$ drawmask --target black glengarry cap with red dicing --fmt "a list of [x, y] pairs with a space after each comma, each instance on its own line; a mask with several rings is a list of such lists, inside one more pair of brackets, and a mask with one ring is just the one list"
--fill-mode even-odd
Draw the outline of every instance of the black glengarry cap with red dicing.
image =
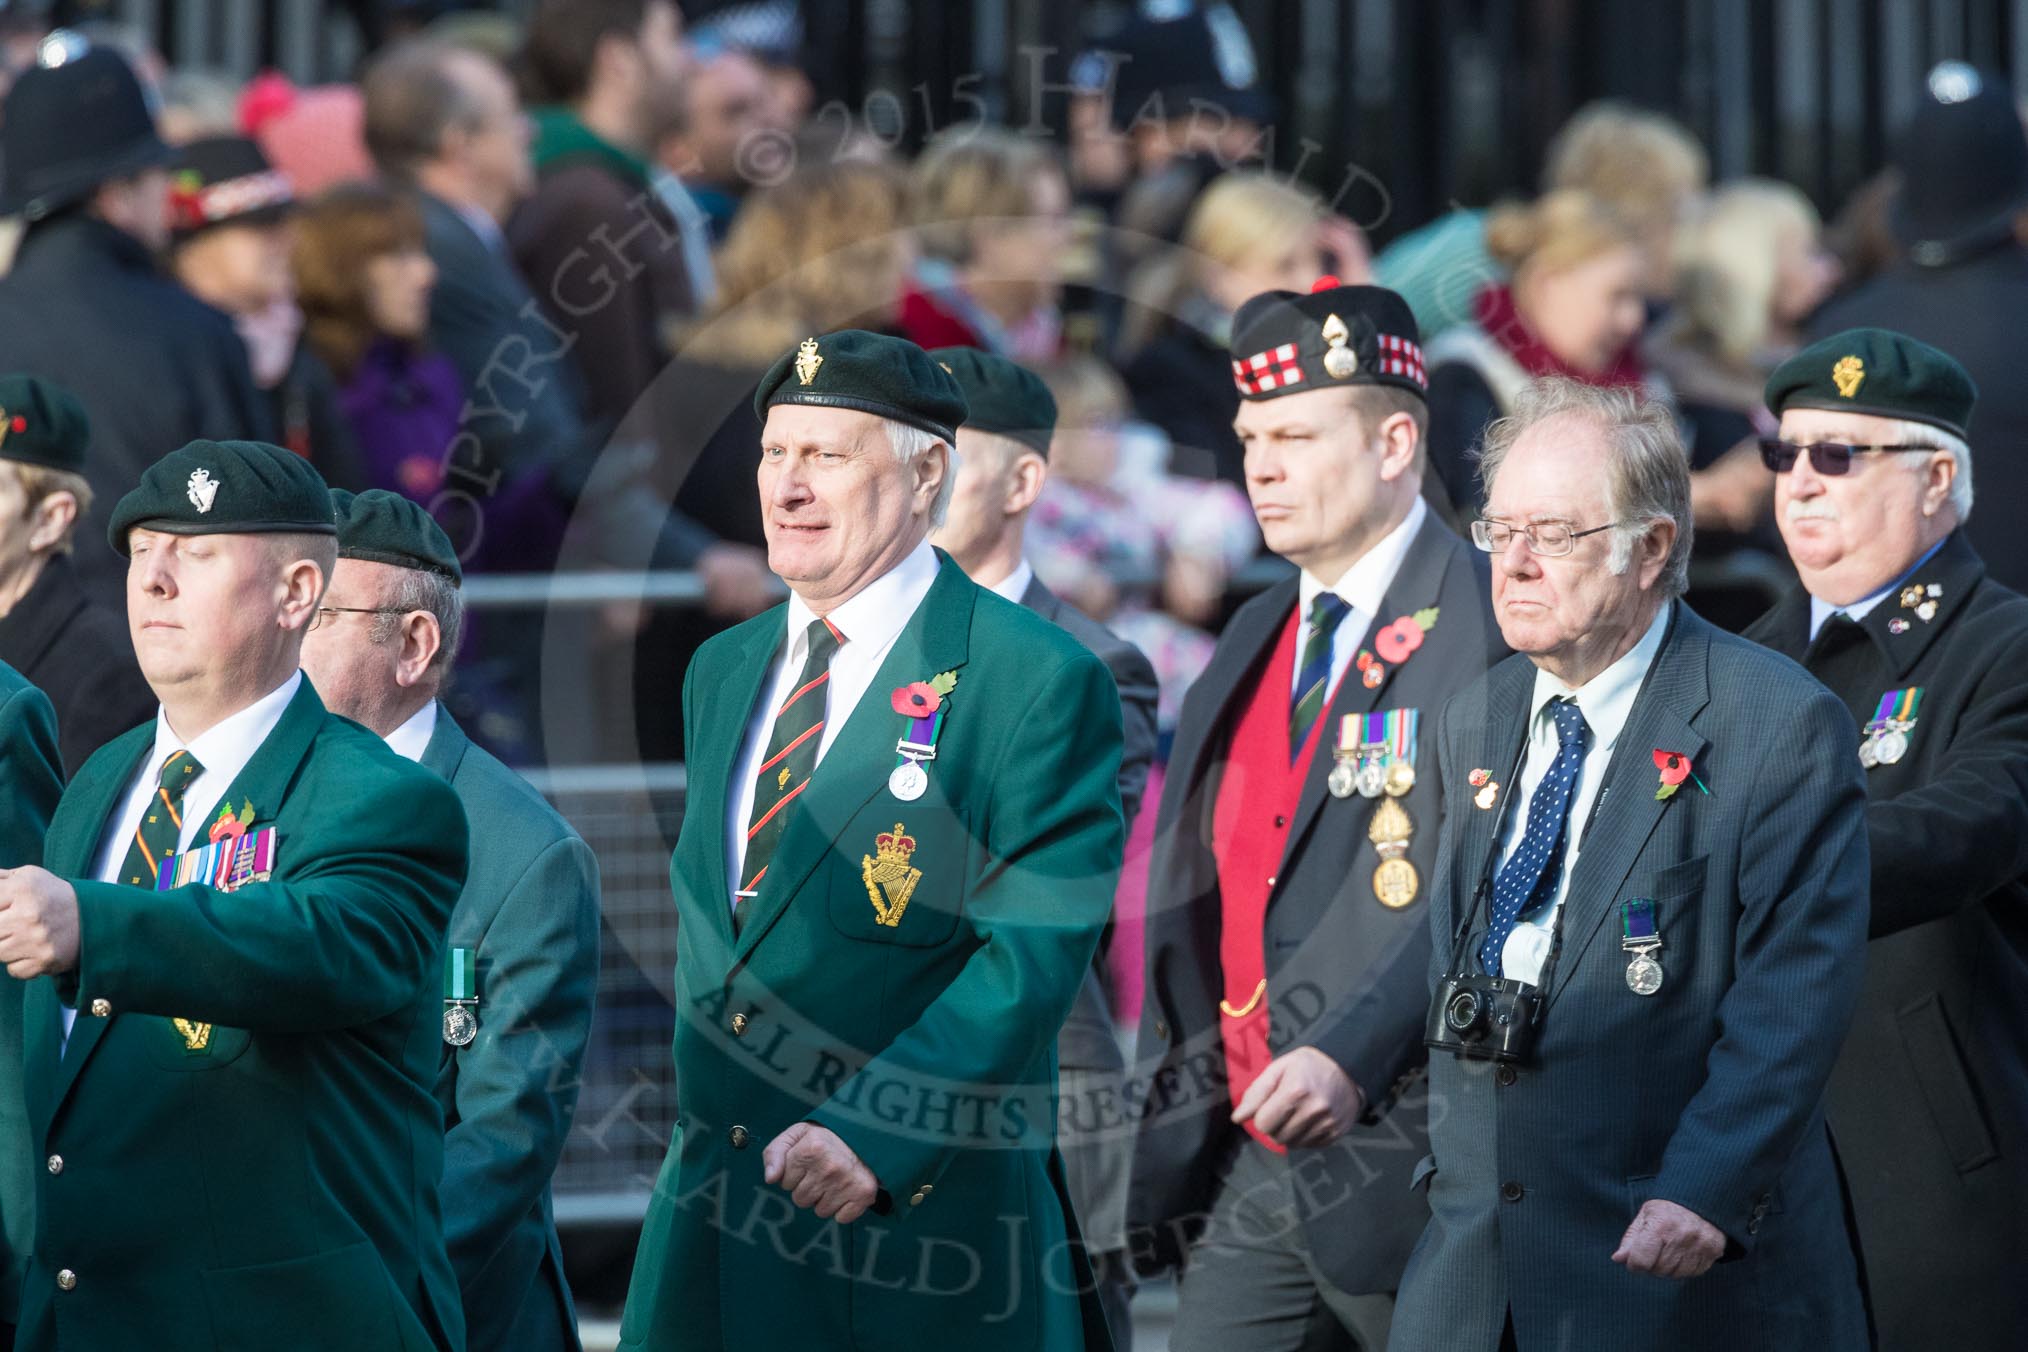
[[1243, 399], [1261, 400], [1318, 389], [1364, 385], [1393, 386], [1427, 399], [1428, 380], [1416, 322], [1407, 302], [1393, 291], [1378, 286], [1341, 284], [1336, 277], [1324, 276], [1306, 293], [1271, 290], [1248, 299], [1235, 314], [1231, 344], [1234, 380]]

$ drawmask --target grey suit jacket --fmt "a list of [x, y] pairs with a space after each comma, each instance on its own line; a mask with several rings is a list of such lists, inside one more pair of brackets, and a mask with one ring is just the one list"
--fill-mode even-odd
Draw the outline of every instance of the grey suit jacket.
[[[1368, 1119], [1328, 1148], [1290, 1153], [1315, 1202], [1304, 1226], [1311, 1251], [1331, 1284], [1354, 1295], [1392, 1291], [1427, 1215], [1407, 1181], [1427, 1142], [1426, 1105], [1417, 1082], [1429, 941], [1425, 915], [1445, 794], [1432, 731], [1444, 702], [1506, 653], [1487, 606], [1486, 559], [1431, 517], [1414, 537], [1361, 646], [1398, 617], [1436, 605], [1440, 614], [1422, 646], [1370, 688], [1349, 665], [1325, 716], [1328, 733], [1342, 716], [1413, 707], [1422, 711], [1415, 788], [1401, 801], [1415, 825], [1408, 855], [1423, 885], [1411, 905], [1395, 911], [1380, 904], [1372, 882], [1380, 859], [1368, 832], [1375, 803], [1326, 792], [1334, 756], [1321, 744], [1312, 761], [1268, 903], [1263, 934], [1273, 1054], [1313, 1045], [1339, 1064], [1368, 1097]], [[1220, 1024], [1222, 905], [1212, 827], [1233, 724], [1297, 603], [1299, 582], [1292, 578], [1245, 604], [1227, 626], [1210, 665], [1189, 691], [1167, 771], [1150, 868], [1147, 932], [1148, 976], [1133, 1083], [1142, 1095], [1128, 1215], [1138, 1267], [1176, 1264], [1209, 1213], [1221, 1160], [1236, 1140]]]
[[[1790, 661], [1718, 630], [1680, 604], [1613, 751], [1564, 901], [1559, 952], [1542, 985], [1548, 1001], [1534, 1061], [1518, 1069], [1431, 1053], [1431, 1157], [1421, 1169], [1433, 1215], [1403, 1281], [1390, 1346], [1400, 1352], [1495, 1352], [1509, 1311], [1522, 1350], [1610, 1347], [1626, 1352], [1865, 1348], [1867, 1330], [1821, 1098], [1857, 999], [1864, 967], [1868, 853], [1854, 727], [1841, 702]], [[1513, 768], [1520, 760], [1535, 667], [1516, 656], [1448, 705], [1440, 742], [1448, 807], [1432, 910], [1433, 982], [1454, 955], [1477, 951]], [[1679, 1203], [1726, 1234], [1726, 1258], [1704, 1275], [1684, 1282], [1632, 1274], [1610, 1260], [1636, 1211], [1652, 1197]], [[1620, 903], [1653, 900], [1666, 976], [1660, 992], [1643, 998], [1627, 986]], [[1706, 792], [1689, 783], [1661, 801], [1655, 749], [1687, 755]], [[1476, 809], [1468, 773], [1481, 768], [1503, 786], [1492, 810]]]
[[474, 843], [470, 872], [450, 918], [448, 945], [475, 949], [479, 983], [478, 1036], [463, 1049], [444, 1045], [436, 1090], [446, 1129], [442, 1201], [447, 1247], [458, 1278], [471, 1352], [576, 1352], [575, 1317], [552, 1212], [550, 1182], [567, 1137], [579, 1089], [599, 970], [599, 873], [591, 849], [524, 779], [471, 741], [442, 707], [421, 763], [450, 782], [466, 812]]

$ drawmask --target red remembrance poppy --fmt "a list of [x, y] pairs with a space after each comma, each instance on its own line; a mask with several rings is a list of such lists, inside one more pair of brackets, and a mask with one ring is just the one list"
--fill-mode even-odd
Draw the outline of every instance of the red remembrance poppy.
[[930, 717], [940, 708], [942, 697], [926, 682], [916, 681], [897, 688], [891, 696], [891, 705], [895, 712], [909, 718]]
[[1688, 757], [1658, 748], [1652, 752], [1653, 763], [1660, 773], [1661, 783], [1672, 786], [1679, 785], [1691, 776], [1691, 763]]
[[1403, 616], [1376, 633], [1374, 647], [1383, 660], [1397, 664], [1403, 661], [1422, 645], [1424, 638], [1423, 628], [1410, 616]]

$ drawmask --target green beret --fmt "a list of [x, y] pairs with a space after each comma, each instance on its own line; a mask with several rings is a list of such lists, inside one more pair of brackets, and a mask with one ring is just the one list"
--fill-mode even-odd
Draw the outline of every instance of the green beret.
[[398, 494], [377, 488], [358, 494], [335, 488], [330, 494], [341, 559], [356, 559], [440, 574], [462, 584], [462, 570], [454, 547], [446, 532], [422, 506]]
[[66, 389], [32, 376], [13, 374], [0, 376], [0, 458], [76, 473], [83, 473], [85, 453], [91, 438], [89, 420], [81, 404]]
[[967, 401], [956, 380], [921, 348], [907, 340], [860, 330], [847, 330], [805, 339], [797, 349], [781, 356], [762, 378], [754, 397], [754, 412], [764, 423], [769, 409], [779, 403], [850, 409], [900, 421], [952, 442], [956, 427], [967, 419]]
[[139, 484], [117, 502], [107, 530], [112, 546], [124, 556], [128, 553], [127, 533], [135, 526], [180, 535], [287, 533], [336, 534], [328, 486], [307, 460], [280, 447], [261, 442], [196, 440], [170, 453], [144, 471]]
[[1977, 388], [1965, 368], [1949, 354], [1904, 335], [1875, 327], [1847, 330], [1814, 343], [1783, 362], [1770, 376], [1765, 392], [1767, 407], [1778, 418], [1787, 407], [1851, 412], [1912, 421], [1935, 426], [1963, 439], [1977, 398]]
[[928, 355], [954, 377], [968, 406], [964, 424], [976, 430], [1007, 436], [1047, 457], [1058, 414], [1056, 402], [1041, 378], [1010, 360], [972, 347], [946, 347], [929, 351]]

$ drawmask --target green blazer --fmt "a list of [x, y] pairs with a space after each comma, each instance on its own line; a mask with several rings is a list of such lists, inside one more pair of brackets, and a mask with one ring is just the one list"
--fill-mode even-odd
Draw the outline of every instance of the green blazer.
[[[153, 742], [152, 724], [114, 740], [85, 763], [64, 795], [48, 833], [43, 865], [74, 884], [80, 913], [79, 970], [31, 983], [26, 1022], [26, 1090], [35, 1145], [37, 1230], [23, 1290], [18, 1348], [153, 1352], [287, 1346], [294, 1352], [443, 1352], [465, 1342], [455, 1282], [443, 1245], [437, 1190], [443, 1155], [441, 1119], [432, 1094], [441, 1044], [443, 935], [466, 868], [466, 822], [450, 787], [355, 724], [329, 714], [306, 679], [227, 795], [256, 809], [252, 829], [277, 828], [275, 876], [226, 892], [195, 884], [164, 893], [89, 880], [104, 830]], [[208, 1048], [189, 1052], [171, 1017], [213, 1023]], [[64, 1048], [64, 1001], [80, 1011]]]
[[[1123, 850], [1116, 778], [1122, 738], [1119, 697], [1102, 662], [1058, 627], [977, 587], [945, 557], [936, 580], [799, 798], [743, 933], [732, 935], [724, 833], [734, 760], [787, 628], [781, 607], [708, 641], [684, 678], [690, 792], [671, 870], [679, 927], [674, 1050], [680, 1117], [644, 1225], [619, 1346], [656, 1352], [836, 1349], [1061, 1352], [1110, 1346], [1075, 1235], [1054, 1145], [1055, 1040], [1107, 918]], [[882, 1205], [849, 1226], [821, 1220], [760, 1178], [765, 1145], [800, 1120], [834, 1130], [879, 1179]], [[949, 670], [957, 673], [924, 796], [903, 802], [887, 786], [906, 721], [890, 707], [892, 690]], [[901, 908], [895, 836], [916, 884]], [[874, 895], [898, 923], [882, 924]]]
[[597, 860], [581, 838], [523, 777], [474, 744], [441, 706], [421, 763], [451, 783], [470, 823], [474, 849], [466, 884], [450, 917], [449, 944], [475, 950], [480, 997], [477, 1037], [462, 1050], [443, 1043], [435, 1091], [447, 1128], [442, 1196], [446, 1242], [462, 1295], [469, 1352], [575, 1352], [580, 1345], [552, 1211], [550, 1187], [577, 1101], [599, 972], [600, 893]]
[[[0, 662], [0, 799], [7, 807], [0, 814], [0, 869], [40, 863], [44, 836], [62, 790], [57, 725], [50, 700], [10, 666]], [[0, 1324], [12, 1324], [18, 1318], [20, 1285], [33, 1237], [33, 1146], [22, 1089], [23, 1003], [27, 985], [0, 972], [0, 1226], [4, 1226], [4, 1250], [0, 1256]]]

